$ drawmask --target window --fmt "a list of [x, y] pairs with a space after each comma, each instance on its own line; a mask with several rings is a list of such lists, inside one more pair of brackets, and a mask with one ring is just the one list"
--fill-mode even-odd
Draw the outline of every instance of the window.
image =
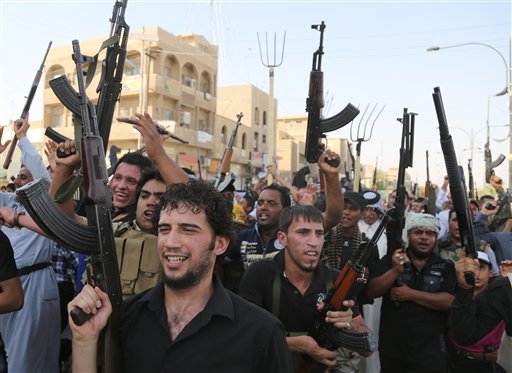
[[227, 145], [227, 129], [224, 125], [221, 131], [221, 143], [225, 145]]

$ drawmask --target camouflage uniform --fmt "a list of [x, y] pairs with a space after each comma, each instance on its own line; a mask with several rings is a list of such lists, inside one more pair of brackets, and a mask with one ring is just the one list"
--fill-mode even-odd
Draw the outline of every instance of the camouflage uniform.
[[[436, 246], [434, 250], [435, 253], [440, 256], [444, 259], [449, 260], [456, 262], [460, 259], [462, 250], [460, 243], [453, 243], [449, 233], [444, 236], [438, 240]], [[477, 241], [477, 251], [488, 252], [489, 249], [487, 242], [483, 240], [476, 239]]]

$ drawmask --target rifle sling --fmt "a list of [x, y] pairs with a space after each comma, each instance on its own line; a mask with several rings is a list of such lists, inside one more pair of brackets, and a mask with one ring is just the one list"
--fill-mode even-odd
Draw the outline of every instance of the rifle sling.
[[89, 86], [92, 81], [94, 77], [99, 55], [103, 49], [104, 49], [112, 45], [117, 43], [119, 40], [119, 36], [117, 35], [113, 35], [103, 42], [98, 51], [97, 54], [92, 57], [88, 58], [89, 63], [86, 78], [85, 84], [86, 88]]

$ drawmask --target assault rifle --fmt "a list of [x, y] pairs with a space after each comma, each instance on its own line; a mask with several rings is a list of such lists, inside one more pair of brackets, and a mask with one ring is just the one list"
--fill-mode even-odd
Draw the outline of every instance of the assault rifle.
[[496, 160], [492, 161], [492, 157], [490, 148], [490, 144], [489, 127], [487, 127], [487, 140], [484, 146], [485, 173], [485, 179], [488, 184], [491, 182], [491, 177], [494, 173], [494, 168], [498, 167], [506, 158], [503, 154], [500, 154]]
[[413, 153], [414, 135], [415, 119], [416, 113], [408, 112], [408, 108], [404, 108], [403, 113], [403, 117], [397, 119], [402, 125], [402, 135], [400, 153], [399, 167], [397, 180], [396, 197], [395, 204], [391, 211], [390, 223], [386, 233], [388, 240], [388, 253], [392, 253], [399, 248], [403, 248], [404, 244], [402, 238], [402, 232], [405, 226], [405, 203], [406, 193], [405, 180], [406, 168], [413, 166]]
[[[340, 112], [333, 117], [322, 119], [321, 111], [324, 106], [323, 87], [323, 73], [321, 70], [321, 64], [323, 52], [323, 38], [324, 30], [326, 26], [323, 20], [320, 25], [312, 25], [311, 28], [320, 31], [320, 42], [318, 50], [313, 53], [313, 61], [312, 70], [310, 74], [308, 97], [306, 101], [306, 109], [308, 115], [305, 150], [305, 154], [306, 160], [310, 163], [317, 163], [319, 157], [325, 149], [325, 144], [320, 140], [326, 137], [325, 133], [334, 131], [343, 127], [352, 121], [359, 113], [359, 109], [350, 103]], [[338, 159], [328, 162], [335, 167], [339, 164], [339, 160]]]
[[[82, 123], [81, 154], [84, 188], [84, 202], [89, 226], [84, 226], [67, 217], [58, 209], [46, 190], [38, 180], [25, 186], [17, 191], [21, 201], [35, 221], [51, 239], [77, 252], [89, 254], [88, 278], [91, 285], [98, 286], [109, 295], [113, 310], [108, 323], [102, 334], [104, 348], [101, 363], [104, 372], [120, 372], [120, 351], [117, 337], [119, 317], [119, 310], [122, 300], [122, 294], [110, 212], [112, 203], [108, 180], [103, 141], [99, 134], [97, 119], [94, 106], [87, 97], [82, 68], [84, 61], [78, 41], [73, 40], [73, 58], [76, 64]], [[75, 308], [69, 313], [76, 325], [81, 325], [94, 315], [84, 313], [81, 309]]]
[[[440, 141], [448, 176], [450, 191], [452, 198], [453, 207], [456, 214], [459, 227], [461, 246], [465, 248], [467, 256], [473, 258], [477, 258], [477, 253], [472, 216], [467, 199], [466, 186], [465, 188], [463, 168], [459, 166], [457, 160], [452, 138], [449, 131], [443, 104], [441, 93], [439, 87], [435, 87], [433, 95], [434, 103], [439, 124]], [[466, 282], [472, 286], [474, 283], [474, 274], [468, 271], [465, 275]]]
[[[127, 0], [115, 1], [112, 15], [110, 37], [104, 42], [96, 55], [92, 57], [88, 57], [84, 56], [84, 61], [88, 63], [86, 86], [87, 87], [94, 77], [99, 55], [102, 50], [106, 48], [105, 58], [102, 62], [102, 68], [100, 80], [96, 90], [99, 95], [96, 110], [98, 121], [99, 134], [103, 140], [104, 152], [106, 152], [116, 103], [119, 99], [122, 87], [121, 83], [123, 74], [126, 57], [126, 48], [128, 40], [129, 28], [125, 21], [124, 15], [127, 5]], [[49, 84], [55, 94], [65, 107], [75, 115], [75, 118], [79, 118], [81, 114], [80, 101], [80, 95], [74, 89], [65, 75], [62, 75], [57, 78], [50, 80]]]
[[427, 179], [425, 185], [425, 198], [427, 201], [427, 213], [428, 213], [434, 216], [436, 215], [436, 191], [430, 180], [429, 171], [429, 153], [427, 149], [426, 152], [426, 173]]
[[[45, 55], [41, 64], [37, 71], [24, 107], [21, 114], [20, 118], [25, 119], [30, 109], [31, 105], [39, 84], [43, 72], [45, 61], [46, 59], [52, 44], [52, 42], [50, 41], [46, 51]], [[16, 148], [18, 137], [14, 135], [4, 161], [3, 166], [4, 169], [8, 169], [11, 162], [13, 154]]]
[[218, 191], [222, 192], [230, 183], [234, 181], [235, 177], [230, 171], [231, 160], [234, 152], [233, 148], [234, 144], [237, 134], [239, 128], [241, 124], [241, 120], [243, 116], [243, 113], [238, 113], [237, 116], [237, 120], [236, 125], [233, 131], [225, 150], [221, 161], [216, 175], [214, 179], [214, 186]]
[[[376, 345], [371, 334], [367, 333], [353, 333], [349, 331], [336, 328], [333, 324], [325, 321], [327, 312], [332, 310], [337, 311], [347, 309], [342, 303], [347, 300], [356, 300], [359, 293], [366, 284], [368, 280], [368, 270], [365, 266], [372, 250], [377, 250], [377, 243], [385, 229], [390, 216], [390, 212], [384, 213], [377, 208], [379, 216], [382, 216], [382, 220], [370, 240], [364, 240], [359, 247], [353, 254], [351, 259], [345, 264], [334, 283], [333, 287], [328, 293], [326, 298], [323, 302], [324, 306], [313, 328], [308, 335], [314, 339], [320, 347], [331, 350], [335, 350], [341, 346], [349, 348], [352, 350], [362, 352], [375, 351]], [[326, 367], [314, 361], [310, 357], [306, 357], [301, 363], [299, 367], [299, 372], [325, 372]]]
[[468, 162], [468, 177], [469, 191], [468, 195], [469, 199], [475, 199], [474, 181], [473, 177], [472, 166], [472, 159], [469, 159]]

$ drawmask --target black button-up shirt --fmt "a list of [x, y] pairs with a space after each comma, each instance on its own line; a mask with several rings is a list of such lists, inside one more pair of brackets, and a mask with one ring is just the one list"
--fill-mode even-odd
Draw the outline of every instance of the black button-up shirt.
[[171, 340], [164, 301], [164, 285], [161, 283], [154, 288], [130, 298], [123, 303], [120, 335], [123, 353], [124, 372], [133, 372], [287, 372], [292, 370], [288, 349], [282, 324], [274, 317], [262, 310], [223, 288], [219, 281], [215, 280], [213, 293], [203, 311], [194, 317], [174, 340]]

